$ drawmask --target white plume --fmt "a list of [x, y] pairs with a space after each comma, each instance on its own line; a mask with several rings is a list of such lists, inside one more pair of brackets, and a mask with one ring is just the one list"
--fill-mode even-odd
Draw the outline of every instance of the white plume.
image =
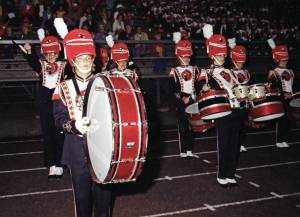
[[114, 45], [114, 41], [112, 35], [110, 35], [106, 36], [105, 40], [106, 38], [106, 42], [110, 48], [111, 47]]
[[55, 18], [54, 23], [54, 25], [58, 34], [59, 34], [62, 39], [64, 39], [64, 37], [68, 34], [68, 30], [67, 26], [64, 21], [63, 18]]
[[173, 35], [173, 40], [175, 43], [175, 44], [179, 42], [181, 39], [181, 33], [179, 32], [174, 32]]
[[213, 29], [212, 25], [208, 24], [205, 24], [203, 28], [202, 27], [203, 31], [203, 34], [206, 39], [209, 39], [213, 34]]
[[267, 40], [268, 43], [271, 48], [274, 49], [276, 46], [274, 40], [271, 38]]
[[39, 28], [37, 31], [37, 34], [40, 41], [42, 41], [45, 37], [45, 32], [43, 28]]
[[235, 38], [231, 38], [226, 41], [228, 41], [228, 45], [231, 49], [235, 47], [236, 45], [236, 39]]

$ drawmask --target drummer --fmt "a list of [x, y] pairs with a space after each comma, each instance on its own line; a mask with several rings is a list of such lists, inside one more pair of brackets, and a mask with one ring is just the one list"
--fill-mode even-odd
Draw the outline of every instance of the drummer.
[[203, 91], [216, 90], [224, 90], [228, 93], [231, 109], [232, 107], [232, 113], [223, 117], [215, 119], [217, 134], [218, 164], [217, 182], [223, 187], [232, 186], [236, 186], [237, 182], [235, 178], [235, 174], [238, 162], [240, 141], [239, 133], [243, 125], [243, 114], [239, 108], [239, 102], [232, 93], [232, 89], [238, 82], [229, 69], [225, 69], [223, 66], [227, 53], [227, 45], [226, 40], [223, 35], [217, 34], [213, 34], [213, 30], [211, 24], [206, 24], [203, 28], [203, 34], [206, 39], [206, 46], [208, 55], [212, 61], [211, 68], [209, 69], [202, 69], [199, 79], [199, 87], [197, 87]]
[[87, 131], [83, 125], [82, 116], [83, 97], [88, 83], [92, 76], [92, 69], [95, 56], [95, 49], [91, 34], [85, 30], [79, 29], [75, 29], [62, 36], [65, 53], [69, 63], [73, 67], [74, 77], [59, 84], [52, 97], [54, 106], [53, 108], [56, 126], [60, 130], [66, 132], [62, 159], [62, 163], [69, 167], [72, 179], [73, 191], [77, 217], [81, 217], [92, 216], [92, 212], [97, 217], [108, 217], [110, 212], [111, 192], [108, 186], [99, 185], [92, 180], [87, 159], [84, 153], [84, 143], [83, 134]]
[[130, 58], [128, 46], [124, 43], [114, 43], [113, 39], [111, 35], [110, 35], [106, 37], [106, 41], [109, 47], [111, 47], [111, 57], [112, 61], [116, 64], [116, 67], [106, 72], [110, 75], [123, 75], [131, 78], [136, 81], [138, 80], [138, 75], [136, 70], [131, 68], [130, 70], [129, 66], [132, 62], [129, 63], [129, 56]]
[[169, 84], [171, 89], [171, 93], [175, 96], [175, 99], [177, 111], [178, 125], [179, 141], [179, 145], [180, 157], [183, 158], [189, 157], [192, 158], [198, 158], [200, 157], [192, 152], [192, 133], [189, 127], [188, 116], [185, 111], [185, 108], [192, 103], [195, 96], [195, 82], [199, 74], [199, 69], [195, 66], [191, 66], [190, 63], [191, 57], [193, 53], [192, 49], [192, 45], [190, 41], [186, 40], [181, 40], [181, 32], [177, 32], [173, 34], [173, 40], [176, 44], [175, 53], [179, 62], [179, 66], [172, 68], [169, 74]]
[[[246, 61], [246, 49], [244, 46], [240, 45], [236, 45], [236, 39], [234, 38], [230, 38], [232, 39], [228, 39], [228, 44], [231, 49], [230, 52], [230, 58], [233, 65], [233, 67], [231, 70], [232, 73], [239, 82], [240, 84], [244, 85], [248, 85], [250, 80], [250, 74], [247, 69], [244, 69], [244, 65]], [[245, 125], [243, 125], [243, 127], [241, 131], [240, 132], [240, 143], [241, 141], [240, 148], [240, 152], [242, 152], [247, 151], [247, 150], [244, 145], [242, 145], [245, 139], [246, 133], [245, 129]], [[246, 110], [244, 112], [244, 122], [248, 121], [248, 116]]]
[[276, 146], [279, 148], [285, 148], [290, 146], [288, 144], [290, 136], [290, 127], [288, 115], [288, 107], [293, 95], [293, 87], [294, 75], [293, 70], [287, 68], [289, 58], [288, 49], [286, 45], [280, 45], [276, 46], [273, 39], [269, 39], [268, 42], [269, 45], [272, 49], [272, 53], [273, 59], [277, 66], [272, 70], [269, 71], [268, 76], [268, 81], [272, 89], [279, 89], [281, 96], [281, 100], [283, 104], [285, 111], [285, 115], [278, 119], [276, 126]]

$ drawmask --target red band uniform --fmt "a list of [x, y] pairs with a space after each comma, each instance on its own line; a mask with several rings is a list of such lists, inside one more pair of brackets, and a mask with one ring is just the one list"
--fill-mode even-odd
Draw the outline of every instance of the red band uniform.
[[230, 105], [232, 109], [232, 113], [223, 117], [215, 119], [215, 123], [217, 131], [218, 161], [218, 165], [217, 182], [223, 187], [230, 185], [236, 185], [235, 174], [238, 163], [240, 139], [239, 134], [243, 125], [243, 112], [239, 107], [239, 103], [232, 93], [232, 87], [239, 83], [230, 70], [223, 67], [227, 53], [227, 48], [226, 39], [221, 35], [213, 34], [211, 26], [208, 24], [204, 26], [204, 36], [207, 38], [206, 45], [208, 56], [212, 59], [213, 63], [210, 69], [202, 69], [199, 79], [199, 88], [206, 92], [210, 89], [217, 90], [226, 90], [229, 98]]
[[[108, 186], [101, 185], [94, 182], [90, 173], [87, 158], [84, 152], [84, 140], [82, 136], [82, 113], [83, 99], [87, 85], [92, 75], [92, 68], [88, 72], [86, 72], [84, 78], [77, 74], [76, 69], [74, 77], [59, 84], [53, 96], [54, 106], [53, 108], [54, 112], [56, 126], [61, 130], [66, 131], [66, 136], [63, 150], [62, 163], [68, 166], [71, 172], [76, 210], [76, 217], [91, 217], [94, 209], [94, 217], [105, 217], [109, 216], [110, 208], [111, 192]], [[91, 34], [85, 30], [75, 29], [68, 33], [64, 38], [63, 42], [66, 55], [70, 64], [74, 67], [79, 68], [75, 63], [76, 59], [86, 55], [91, 59], [88, 61], [93, 61], [95, 57], [95, 49]]]
[[[235, 38], [231, 38], [233, 39], [228, 39], [229, 44], [228, 42], [230, 49], [231, 47], [230, 54], [230, 58], [233, 65], [233, 67], [231, 71], [235, 78], [238, 80], [239, 84], [245, 85], [249, 85], [250, 81], [250, 74], [248, 70], [243, 68], [246, 61], [246, 49], [244, 46], [240, 45], [236, 45], [235, 40]], [[245, 124], [244, 125], [243, 123], [240, 133], [240, 140], [239, 138], [240, 144], [240, 152], [245, 151], [247, 150], [243, 144], [242, 143], [244, 142], [246, 134]], [[248, 112], [245, 110], [243, 110], [244, 116], [244, 123], [248, 120]]]
[[177, 111], [178, 130], [179, 136], [179, 149], [181, 157], [199, 157], [192, 153], [192, 133], [189, 126], [188, 115], [185, 111], [186, 107], [192, 103], [195, 98], [195, 83], [199, 75], [199, 71], [197, 67], [189, 65], [190, 59], [193, 53], [192, 49], [192, 45], [190, 41], [186, 40], [181, 40], [177, 41], [175, 38], [176, 47], [175, 50], [175, 54], [179, 61], [180, 65], [174, 68], [172, 68], [169, 74], [169, 84], [171, 93], [173, 94]]
[[273, 60], [278, 66], [268, 72], [268, 82], [270, 83], [270, 87], [274, 89], [275, 88], [279, 89], [281, 96], [281, 100], [283, 104], [285, 112], [285, 115], [279, 118], [277, 123], [276, 130], [276, 147], [288, 147], [288, 145], [290, 134], [290, 127], [288, 115], [288, 111], [289, 103], [292, 98], [293, 91], [294, 73], [292, 69], [287, 69], [287, 65], [289, 58], [288, 49], [286, 45], [280, 45], [276, 46], [274, 42], [271, 39], [270, 45], [273, 49], [272, 50]]
[[[63, 175], [62, 174], [61, 157], [64, 138], [64, 135], [55, 127], [53, 113], [53, 106], [51, 98], [54, 91], [56, 87], [65, 77], [65, 70], [70, 72], [70, 68], [66, 68], [66, 62], [57, 59], [53, 62], [49, 62], [46, 58], [40, 58], [39, 60], [36, 54], [29, 44], [26, 45], [29, 47], [30, 52], [25, 53], [25, 57], [28, 61], [30, 65], [39, 76], [39, 102], [40, 118], [43, 135], [44, 143], [44, 152], [45, 166], [49, 167], [49, 178]], [[47, 55], [54, 55], [58, 56], [60, 52], [60, 46], [59, 42], [57, 38], [53, 36], [49, 36], [44, 38], [41, 42], [41, 53], [44, 57]]]

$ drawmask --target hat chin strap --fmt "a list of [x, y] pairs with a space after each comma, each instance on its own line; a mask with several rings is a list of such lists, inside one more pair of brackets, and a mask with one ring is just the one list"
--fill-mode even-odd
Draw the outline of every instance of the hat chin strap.
[[115, 63], [118, 67], [117, 66], [118, 70], [123, 71], [127, 68], [126, 67], [125, 65], [124, 69], [121, 69], [120, 65], [117, 60], [116, 62], [115, 60]]
[[85, 76], [87, 76], [91, 74], [92, 72], [92, 66], [88, 69], [82, 69], [79, 65], [74, 62], [74, 60], [72, 60], [73, 63], [79, 71], [79, 72]]
[[190, 65], [188, 64], [183, 60], [181, 56], [178, 56], [179, 60], [180, 58], [181, 64], [182, 62], [185, 66]]
[[242, 69], [240, 68], [239, 68], [236, 61], [232, 61], [236, 69]]
[[212, 59], [219, 65], [217, 66], [222, 66], [224, 64], [220, 64], [222, 63], [214, 56], [212, 56]]

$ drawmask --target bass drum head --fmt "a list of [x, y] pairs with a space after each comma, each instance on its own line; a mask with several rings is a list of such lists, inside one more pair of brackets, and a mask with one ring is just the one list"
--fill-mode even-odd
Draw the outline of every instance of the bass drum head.
[[86, 140], [86, 152], [88, 156], [90, 162], [90, 166], [91, 172], [93, 177], [96, 182], [100, 183], [104, 181], [107, 175], [109, 170], [113, 152], [114, 146], [112, 119], [112, 114], [110, 100], [107, 90], [101, 76], [97, 75], [92, 79], [88, 85], [85, 96], [85, 100], [83, 112], [83, 117], [88, 117], [90, 121], [89, 130], [85, 136]]

